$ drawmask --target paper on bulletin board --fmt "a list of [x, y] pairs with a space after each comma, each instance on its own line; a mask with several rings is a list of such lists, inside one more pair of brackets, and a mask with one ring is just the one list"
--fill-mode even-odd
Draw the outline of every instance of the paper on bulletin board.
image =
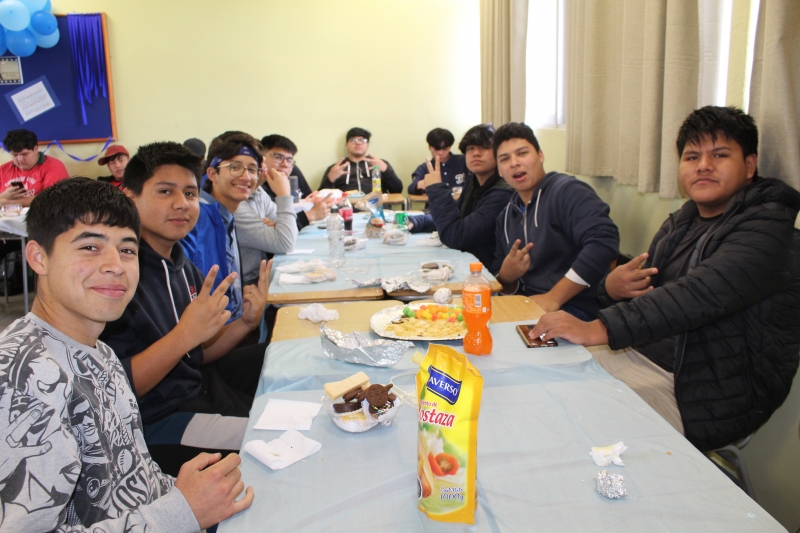
[[60, 106], [60, 102], [53, 92], [51, 87], [45, 76], [41, 76], [16, 91], [10, 92], [5, 95], [7, 100], [18, 120], [22, 124], [56, 107]]

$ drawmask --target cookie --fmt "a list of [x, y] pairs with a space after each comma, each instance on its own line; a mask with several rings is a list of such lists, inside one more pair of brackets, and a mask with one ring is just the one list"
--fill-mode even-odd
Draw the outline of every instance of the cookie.
[[391, 384], [387, 385], [374, 384], [369, 387], [366, 392], [366, 399], [372, 407], [379, 408], [383, 407], [389, 400], [388, 395], [388, 391], [392, 386]]
[[440, 264], [433, 262], [429, 262], [431, 263], [426, 263], [421, 266], [422, 269], [429, 270], [435, 270], [440, 268]]
[[345, 403], [339, 403], [333, 404], [333, 408], [336, 413], [345, 413], [357, 411], [362, 409], [362, 407], [359, 403], [353, 402], [347, 402]]
[[391, 409], [394, 405], [394, 401], [387, 401], [383, 406], [377, 407], [370, 405], [368, 411], [369, 409], [370, 414], [379, 416]]
[[356, 386], [343, 394], [342, 397], [345, 402], [350, 402], [357, 398], [358, 394], [362, 391], [362, 386]]

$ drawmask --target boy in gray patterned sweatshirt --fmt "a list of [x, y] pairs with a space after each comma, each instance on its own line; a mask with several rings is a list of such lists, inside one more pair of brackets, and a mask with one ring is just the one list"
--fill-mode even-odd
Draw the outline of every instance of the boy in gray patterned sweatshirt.
[[219, 454], [201, 454], [184, 465], [177, 478], [165, 475], [151, 459], [143, 437], [137, 402], [118, 359], [107, 345], [97, 340], [106, 322], [119, 317], [134, 294], [138, 280], [137, 258], [140, 223], [136, 207], [122, 192], [108, 184], [84, 178], [73, 178], [47, 188], [34, 199], [27, 217], [28, 241], [25, 254], [39, 281], [31, 313], [11, 324], [0, 336], [0, 532], [90, 531], [96, 533], [161, 531], [192, 532], [209, 527], [249, 506], [254, 496], [250, 487], [239, 502], [235, 501], [244, 488], [238, 468], [240, 459], [235, 453], [221, 460]]

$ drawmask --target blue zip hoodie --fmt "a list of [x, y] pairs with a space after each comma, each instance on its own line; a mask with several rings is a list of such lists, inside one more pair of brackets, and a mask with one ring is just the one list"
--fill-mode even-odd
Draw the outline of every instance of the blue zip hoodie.
[[[187, 306], [195, 299], [204, 281], [204, 275], [185, 257], [183, 248], [178, 244], [174, 245], [170, 259], [165, 259], [142, 240], [139, 251], [140, 280], [134, 296], [119, 319], [107, 324], [100, 338], [113, 349], [120, 360], [133, 390], [136, 390], [131, 368], [131, 358], [142, 352], [161, 339], [175, 327]], [[175, 412], [182, 402], [197, 397], [202, 387], [202, 377], [200, 370], [204, 357], [202, 348], [199, 344], [184, 356], [156, 387], [138, 399], [142, 419], [145, 424], [151, 424]]]
[[519, 194], [515, 192], [507, 206], [501, 212], [496, 222], [496, 249], [491, 273], [497, 275], [515, 240], [520, 239], [522, 247], [531, 242], [535, 244], [530, 252], [531, 263], [527, 273], [519, 279], [515, 293], [533, 295], [546, 293], [572, 269], [589, 287], [567, 302], [595, 319], [600, 308], [597, 299], [598, 284], [608, 272], [611, 264], [619, 255], [619, 231], [609, 216], [609, 206], [599, 198], [591, 186], [571, 176], [555, 172], [548, 172], [533, 193], [531, 203], [524, 207]]
[[[211, 195], [205, 191], [201, 191], [200, 214], [196, 225], [185, 238], [180, 241], [187, 258], [203, 272], [208, 273], [213, 265], [219, 266], [212, 290], [216, 288], [229, 274], [227, 255], [227, 234], [226, 223], [219, 209], [224, 209], [230, 216], [231, 224], [234, 217]], [[231, 285], [226, 293], [229, 299], [227, 309], [232, 313], [229, 323], [241, 317], [242, 313], [242, 291], [241, 286], [242, 274], [240, 270], [238, 279]], [[234, 241], [235, 251], [238, 255], [241, 271], [241, 255], [234, 230]]]

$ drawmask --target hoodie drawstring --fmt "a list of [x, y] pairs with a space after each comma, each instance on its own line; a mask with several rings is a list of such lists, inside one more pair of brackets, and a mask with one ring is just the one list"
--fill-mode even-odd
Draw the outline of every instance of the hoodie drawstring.
[[[539, 228], [538, 227], [538, 210], [541, 196], [542, 192], [542, 189], [540, 188], [537, 196], [537, 200], [536, 202], [534, 215], [535, 223], [535, 227]], [[526, 232], [526, 242], [527, 240], [527, 230]], [[527, 224], [526, 227], [527, 229]]]

